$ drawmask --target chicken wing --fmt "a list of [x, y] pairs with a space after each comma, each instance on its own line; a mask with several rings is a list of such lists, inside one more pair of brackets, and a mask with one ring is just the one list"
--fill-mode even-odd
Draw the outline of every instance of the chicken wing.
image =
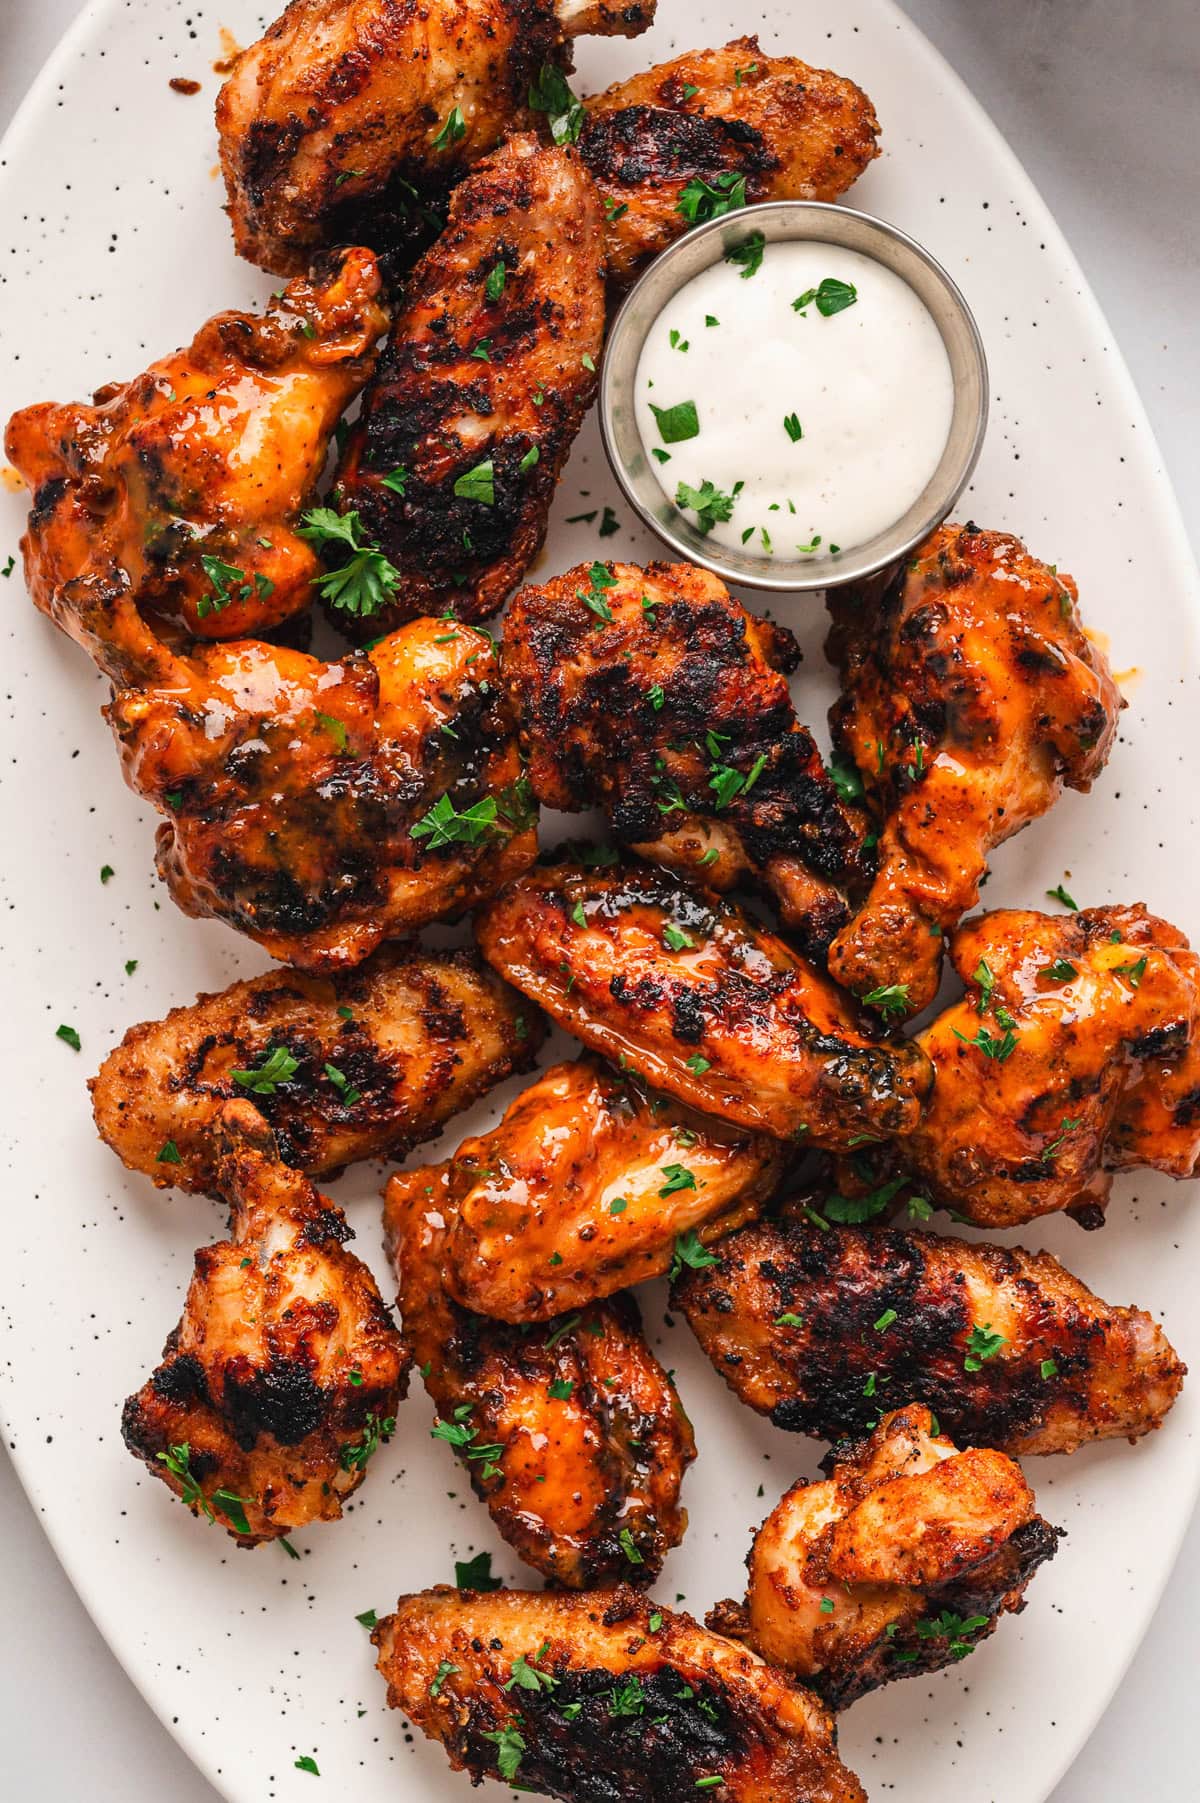
[[841, 674], [844, 693], [830, 713], [836, 750], [857, 770], [880, 825], [878, 874], [863, 910], [837, 935], [830, 952], [830, 970], [836, 979], [859, 995], [871, 994], [894, 1016], [916, 1013], [932, 1001], [939, 983], [944, 935], [976, 901], [990, 850], [1051, 807], [1065, 785], [1086, 792], [1105, 765], [1123, 703], [1101, 652], [1086, 638], [1078, 617], [1074, 582], [1035, 559], [1015, 537], [968, 526], [942, 525], [892, 580], [837, 590], [829, 597], [833, 623], [828, 649]]
[[335, 423], [372, 371], [374, 344], [388, 321], [377, 299], [381, 282], [372, 253], [354, 248], [341, 253], [325, 273], [292, 282], [260, 316], [228, 311], [207, 322], [188, 348], [161, 359], [133, 381], [99, 389], [93, 405], [44, 403], [21, 410], [8, 423], [5, 451], [32, 491], [33, 507], [23, 548], [30, 591], [37, 607], [77, 637], [76, 591], [123, 583], [157, 627], [209, 639], [262, 633], [309, 607], [321, 564], [298, 530], [323, 469]]
[[927, 1407], [916, 1405], [886, 1415], [868, 1439], [842, 1449], [825, 1482], [794, 1484], [760, 1528], [747, 1560], [750, 1576], [745, 1607], [726, 1601], [708, 1614], [709, 1627], [743, 1641], [772, 1663], [793, 1672], [837, 1710], [891, 1679], [926, 1675], [966, 1657], [994, 1631], [1002, 1614], [1024, 1609], [1024, 1591], [1038, 1567], [1055, 1553], [1060, 1533], [1036, 1513], [1034, 1497], [1019, 1469], [1003, 1452], [973, 1448], [961, 1451], [938, 1432]]
[[673, 1295], [712, 1363], [739, 1397], [783, 1428], [829, 1439], [874, 1429], [881, 1411], [923, 1400], [958, 1444], [996, 1447], [1012, 1456], [1071, 1451], [1096, 1438], [1138, 1438], [1159, 1426], [1179, 1392], [1186, 1369], [1149, 1314], [1104, 1303], [1049, 1255], [921, 1233], [836, 1226], [821, 1218], [751, 1225], [720, 1242], [718, 1264], [682, 1274]]
[[595, 389], [604, 329], [603, 218], [596, 188], [574, 154], [523, 134], [476, 167], [454, 193], [447, 229], [415, 269], [339, 468], [335, 495], [341, 508], [355, 511], [403, 580], [385, 610], [361, 624], [370, 635], [420, 613], [444, 612], [475, 621], [495, 613], [541, 547], [558, 477]]
[[451, 1201], [444, 1281], [462, 1305], [499, 1321], [540, 1322], [667, 1271], [682, 1242], [688, 1253], [755, 1217], [779, 1179], [786, 1155], [776, 1140], [733, 1130], [647, 1091], [641, 1083], [588, 1057], [550, 1069], [514, 1101], [495, 1130], [462, 1143], [452, 1160], [405, 1174], [414, 1185], [444, 1187]]
[[749, 203], [783, 199], [834, 200], [848, 189], [878, 153], [879, 124], [870, 100], [852, 81], [794, 58], [764, 55], [755, 37], [742, 37], [721, 48], [689, 52], [588, 98], [579, 149], [601, 190], [608, 215], [607, 247], [610, 278], [621, 286], [691, 225]]
[[1104, 907], [1057, 915], [1006, 909], [972, 918], [952, 937], [950, 958], [968, 990], [919, 1036], [938, 1074], [929, 1108], [904, 1151], [904, 1163], [924, 1195], [980, 1226], [1006, 1228], [1064, 1208], [1087, 1226], [1100, 1225], [1114, 1170], [1149, 1167], [1181, 1179], [1200, 1169], [1200, 961], [1180, 931], [1138, 907]]
[[244, 1547], [280, 1538], [312, 1522], [337, 1519], [382, 1440], [389, 1436], [406, 1382], [408, 1357], [368, 1268], [344, 1245], [353, 1236], [342, 1213], [304, 1177], [280, 1163], [270, 1129], [249, 1102], [226, 1103], [219, 1126], [219, 1183], [232, 1208], [232, 1238], [199, 1250], [181, 1321], [167, 1340], [161, 1365], [124, 1406], [122, 1429], [127, 1447], [196, 1514], [218, 1522]]
[[556, 1583], [572, 1587], [653, 1581], [669, 1549], [681, 1541], [688, 1517], [678, 1503], [682, 1476], [696, 1454], [691, 1428], [669, 1379], [645, 1343], [633, 1298], [618, 1296], [530, 1331], [467, 1312], [443, 1288], [455, 1204], [445, 1172], [419, 1171], [394, 1175], [385, 1191], [385, 1230], [397, 1273], [403, 1329], [439, 1417], [432, 1433], [453, 1446], [500, 1533], [527, 1563]]
[[566, 862], [532, 871], [483, 908], [476, 919], [479, 944], [489, 962], [590, 1048], [639, 1072], [648, 1084], [720, 1120], [816, 1146], [847, 1147], [864, 1135], [899, 1135], [913, 1130], [931, 1079], [930, 1067], [918, 1047], [891, 1042], [815, 969], [726, 900], [682, 885], [668, 872], [648, 867], [592, 869]]
[[454, 1769], [519, 1782], [522, 1788], [575, 1803], [644, 1803], [647, 1797], [678, 1803], [717, 1788], [732, 1803], [865, 1803], [865, 1792], [837, 1759], [832, 1721], [817, 1699], [740, 1647], [700, 1627], [691, 1617], [652, 1604], [627, 1587], [586, 1597], [512, 1591], [483, 1594], [439, 1588], [404, 1597], [372, 1632], [391, 1707], [401, 1709], [429, 1738], [441, 1741]]
[[90, 1083], [97, 1131], [128, 1167], [148, 1175], [157, 1186], [211, 1192], [218, 1179], [214, 1128], [228, 1099], [242, 1095], [272, 1126], [282, 1161], [312, 1176], [334, 1173], [356, 1160], [388, 1154], [397, 1158], [438, 1133], [447, 1120], [514, 1072], [529, 1069], [545, 1032], [541, 1017], [469, 953], [391, 947], [330, 980], [290, 971], [269, 972], [130, 1029]]
[[543, 805], [570, 812], [602, 807], [616, 838], [656, 862], [687, 871], [721, 892], [750, 877], [773, 889], [805, 952], [820, 952], [848, 915], [840, 890], [868, 882], [861, 819], [840, 801], [809, 732], [797, 722], [785, 678], [799, 663], [799, 649], [790, 631], [750, 614], [712, 574], [688, 564], [591, 564], [519, 593], [506, 614], [501, 670], [518, 720], [533, 789]]
[[382, 0], [293, 0], [260, 40], [240, 54], [217, 100], [217, 121], [229, 212], [238, 254], [270, 270], [287, 275], [302, 271], [319, 245], [358, 238], [358, 229], [372, 223], [419, 246], [452, 185], [476, 159], [495, 148], [509, 130], [527, 128], [537, 116], [529, 94], [544, 70], [569, 66], [564, 41], [584, 33], [638, 35], [653, 18], [654, 0], [612, 6], [577, 0], [440, 0], [436, 9]]

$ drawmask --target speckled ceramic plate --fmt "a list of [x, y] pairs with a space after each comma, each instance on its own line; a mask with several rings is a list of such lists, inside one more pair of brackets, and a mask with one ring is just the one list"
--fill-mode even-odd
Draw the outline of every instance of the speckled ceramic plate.
[[[3, 1136], [8, 1227], [0, 1290], [0, 1395], [16, 1465], [69, 1573], [126, 1670], [225, 1797], [247, 1803], [280, 1797], [465, 1799], [467, 1783], [387, 1709], [358, 1613], [453, 1573], [452, 1559], [486, 1546], [508, 1580], [528, 1578], [467, 1491], [448, 1448], [429, 1439], [430, 1407], [417, 1386], [347, 1519], [301, 1536], [299, 1564], [274, 1546], [246, 1556], [184, 1512], [121, 1449], [119, 1403], [151, 1367], [177, 1314], [195, 1246], [220, 1229], [216, 1208], [128, 1177], [93, 1135], [84, 1080], [128, 1025], [262, 967], [262, 957], [218, 924], [186, 921], [152, 874], [152, 819], [123, 786], [100, 709], [102, 679], [26, 602], [18, 569], [4, 589], [3, 905], [8, 957]], [[763, 46], [827, 62], [861, 81], [877, 102], [887, 150], [852, 198], [923, 240], [961, 283], [987, 340], [995, 391], [991, 433], [965, 508], [987, 525], [1009, 527], [1078, 577], [1088, 621], [1108, 636], [1131, 703], [1109, 769], [1090, 798], [1072, 796], [996, 856], [990, 903], [1034, 903], [1063, 877], [1085, 903], [1144, 899], [1185, 928], [1198, 926], [1197, 860], [1182, 779], [1191, 755], [1198, 656], [1195, 573], [1139, 402], [1075, 263], [1020, 167], [961, 85], [887, 0], [765, 0]], [[234, 259], [222, 210], [211, 115], [220, 23], [248, 42], [264, 21], [254, 0], [223, 0], [219, 11], [173, 0], [97, 0], [58, 51], [10, 132], [0, 188], [5, 224], [3, 412], [36, 399], [77, 397], [184, 340], [211, 311], [260, 299], [270, 283]], [[907, 1803], [1035, 1803], [1046, 1796], [1097, 1718], [1147, 1625], [1193, 1503], [1200, 1467], [1194, 1389], [1152, 1440], [1033, 1464], [1042, 1509], [1070, 1532], [1059, 1558], [1034, 1582], [1029, 1609], [959, 1668], [867, 1699], [843, 1722], [843, 1754], [873, 1795]], [[817, 1453], [738, 1407], [652, 1289], [643, 1296], [648, 1321], [695, 1420], [700, 1456], [685, 1485], [692, 1525], [658, 1589], [698, 1611], [738, 1588], [750, 1529]], [[1161, 1312], [1183, 1354], [1198, 1359], [1194, 1298], [1200, 1219], [1192, 1190], [1148, 1174], [1118, 1183], [1107, 1228], [1091, 1237], [1061, 1219], [1023, 1237], [1049, 1246], [1106, 1296]], [[642, 43], [582, 43], [579, 79], [590, 89], [679, 49], [723, 41], [746, 22], [736, 0], [660, 0], [661, 24]], [[556, 571], [600, 549], [594, 529], [562, 520], [619, 500], [589, 424], [567, 470], [542, 568]], [[776, 603], [806, 647], [797, 693], [803, 719], [820, 724], [833, 690], [821, 656], [822, 610], [810, 597]], [[335, 1186], [381, 1279], [376, 1168], [363, 1166]], [[622, 528], [602, 550], [638, 560], [656, 549], [617, 505]], [[0, 494], [0, 567], [22, 529], [22, 497]], [[511, 1087], [452, 1131], [480, 1131], [511, 1097]], [[200, 79], [202, 95], [183, 99], [167, 87], [172, 75]], [[81, 1055], [54, 1037], [60, 1021], [79, 1029]], [[314, 1754], [319, 1781], [294, 1766]]]

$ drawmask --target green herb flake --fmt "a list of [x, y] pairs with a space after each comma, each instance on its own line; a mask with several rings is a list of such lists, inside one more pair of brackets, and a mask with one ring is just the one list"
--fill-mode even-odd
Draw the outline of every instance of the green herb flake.
[[342, 515], [328, 508], [313, 508], [304, 513], [297, 532], [324, 557], [330, 546], [339, 546], [350, 550], [349, 560], [317, 577], [314, 585], [323, 598], [335, 609], [363, 618], [371, 617], [390, 604], [400, 581], [399, 572], [378, 546], [365, 539], [360, 514], [355, 510]]
[[62, 1024], [57, 1027], [55, 1036], [77, 1052], [81, 1051], [81, 1039], [77, 1030], [73, 1026]]
[[831, 277], [825, 277], [817, 287], [808, 289], [792, 302], [793, 309], [805, 317], [809, 306], [815, 304], [818, 312], [824, 317], [831, 317], [855, 304], [858, 298], [855, 286]]
[[746, 176], [733, 171], [723, 171], [710, 183], [700, 178], [690, 179], [682, 188], [675, 209], [690, 224], [700, 224], [742, 208], [747, 204]]
[[969, 1373], [978, 1372], [984, 1363], [997, 1355], [1006, 1342], [1006, 1337], [999, 1333], [993, 1332], [989, 1324], [983, 1327], [973, 1325], [966, 1347], [964, 1359], [964, 1370]]
[[156, 1155], [156, 1163], [180, 1165], [182, 1161], [176, 1142], [172, 1139], [168, 1139]]
[[750, 234], [745, 241], [725, 254], [725, 262], [741, 267], [741, 275], [743, 280], [752, 278], [761, 268], [764, 258], [766, 243], [764, 234], [756, 231]]
[[574, 94], [562, 72], [551, 63], [544, 63], [528, 92], [528, 103], [531, 109], [546, 115], [553, 142], [558, 145], [577, 142], [583, 127], [585, 116], [582, 104]]
[[309, 1755], [303, 1755], [295, 1760], [294, 1765], [296, 1769], [315, 1776], [321, 1776], [315, 1758]]
[[454, 105], [443, 124], [432, 140], [432, 147], [441, 150], [447, 149], [466, 136], [466, 125], [464, 116], [460, 106]]
[[231, 1073], [234, 1082], [251, 1093], [266, 1095], [274, 1094], [277, 1087], [291, 1080], [299, 1068], [299, 1061], [293, 1056], [285, 1045], [278, 1045], [269, 1049], [256, 1067], [240, 1070], [235, 1068]]
[[1072, 911], [1078, 911], [1078, 904], [1065, 889], [1061, 883], [1055, 887], [1045, 892], [1048, 897], [1056, 900], [1063, 906]]
[[698, 436], [700, 430], [696, 403], [689, 399], [663, 409], [650, 402], [650, 409], [655, 418], [661, 438], [666, 445], [685, 441]]
[[492, 1575], [491, 1566], [492, 1553], [483, 1550], [468, 1561], [455, 1561], [455, 1584], [458, 1589], [487, 1593], [494, 1592], [502, 1587], [502, 1581]]

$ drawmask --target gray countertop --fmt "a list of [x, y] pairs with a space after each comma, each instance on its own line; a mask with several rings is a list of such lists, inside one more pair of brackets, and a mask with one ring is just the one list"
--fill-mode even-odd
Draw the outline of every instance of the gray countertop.
[[[1200, 391], [1200, 333], [1195, 330], [1200, 215], [1195, 196], [1194, 152], [1200, 140], [1200, 15], [1193, 0], [1012, 0], [992, 6], [973, 0], [905, 0], [906, 9], [952, 62], [1014, 146], [1066, 232], [1105, 309], [1139, 386], [1180, 495], [1193, 545], [1200, 545], [1200, 439], [1195, 430], [1195, 397]], [[215, 1802], [215, 1795], [153, 1716], [107, 1650], [56, 1561], [6, 1459], [0, 1454], [0, 1538], [6, 1631], [0, 1643], [0, 1739], [3, 1795], [49, 1803]], [[1148, 1637], [1098, 1730], [1056, 1792], [1052, 1803], [1113, 1803], [1134, 1795], [1178, 1803], [1197, 1794], [1190, 1713], [1196, 1652], [1195, 1601], [1200, 1595], [1200, 1523], [1196, 1521]], [[78, 9], [78, 0], [0, 0], [0, 126], [6, 124], [37, 68]], [[146, 1608], [171, 1610], [171, 1597], [147, 1595]], [[1003, 1772], [996, 1772], [995, 1803], [1004, 1803]]]

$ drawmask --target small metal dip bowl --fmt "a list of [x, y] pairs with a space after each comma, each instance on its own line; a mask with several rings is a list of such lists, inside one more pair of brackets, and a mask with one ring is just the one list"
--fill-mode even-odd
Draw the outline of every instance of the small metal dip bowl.
[[[893, 225], [852, 209], [820, 202], [782, 201], [745, 208], [709, 221], [684, 235], [649, 266], [621, 305], [608, 337], [601, 373], [600, 422], [606, 452], [622, 490], [644, 522], [665, 542], [675, 556], [705, 566], [730, 582], [770, 591], [817, 590], [865, 578], [904, 556], [946, 518], [973, 471], [983, 442], [988, 410], [988, 378], [985, 352], [976, 323], [957, 285], [928, 251]], [[863, 543], [839, 551], [788, 559], [713, 545], [664, 494], [643, 447], [635, 411], [635, 377], [646, 336], [674, 294], [741, 243], [753, 232], [762, 232], [767, 242], [814, 240], [857, 252], [889, 268], [910, 286], [934, 320], [945, 346], [953, 378], [953, 409], [948, 438], [938, 466], [922, 493], [894, 524]]]

